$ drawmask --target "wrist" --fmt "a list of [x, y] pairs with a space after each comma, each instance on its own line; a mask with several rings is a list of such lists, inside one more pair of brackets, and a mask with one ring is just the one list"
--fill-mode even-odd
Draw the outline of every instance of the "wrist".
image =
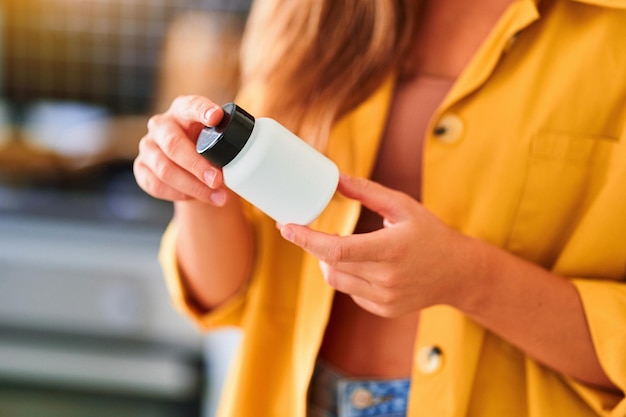
[[449, 296], [448, 304], [460, 310], [469, 316], [473, 316], [485, 306], [489, 299], [489, 295], [492, 293], [493, 277], [497, 275], [495, 263], [493, 261], [493, 250], [496, 249], [487, 243], [476, 238], [462, 235], [459, 253], [458, 251], [455, 287], [449, 292]]

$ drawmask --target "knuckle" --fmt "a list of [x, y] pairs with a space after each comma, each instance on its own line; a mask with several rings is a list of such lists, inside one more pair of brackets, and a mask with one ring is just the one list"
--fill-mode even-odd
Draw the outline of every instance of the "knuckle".
[[171, 109], [178, 112], [191, 109], [193, 111], [199, 111], [204, 106], [205, 100], [203, 97], [196, 95], [182, 95], [175, 98], [172, 104]]
[[132, 168], [134, 176], [139, 180], [141, 176], [141, 164], [142, 164], [140, 155], [137, 155], [133, 161], [133, 163]]
[[160, 197], [162, 188], [160, 185], [159, 181], [155, 180], [152, 176], [142, 176], [138, 181], [138, 183], [143, 190], [149, 194], [154, 197]]
[[153, 196], [157, 198], [163, 198], [161, 197], [165, 195], [165, 188], [166, 188], [163, 183], [156, 181], [149, 181], [148, 184], [148, 192]]
[[359, 177], [356, 177], [355, 180], [360, 182], [359, 187], [366, 193], [370, 192], [373, 187], [374, 187], [375, 183], [367, 179]]
[[191, 107], [195, 109], [198, 108], [204, 104], [204, 100], [202, 97], [195, 95], [185, 96], [186, 100], [186, 104]]
[[197, 178], [201, 178], [204, 173], [208, 168], [206, 159], [200, 156], [196, 157], [196, 159], [195, 157], [189, 166], [190, 173], [191, 171]]
[[397, 240], [390, 244], [386, 245], [381, 245], [380, 252], [380, 259], [384, 260], [388, 263], [393, 264], [403, 261], [407, 256], [408, 251], [410, 248], [409, 244], [401, 239], [397, 239]]
[[165, 140], [162, 146], [163, 152], [170, 157], [176, 154], [177, 150], [180, 148], [182, 141], [187, 139], [184, 139], [179, 136], [172, 136]]
[[407, 280], [406, 273], [399, 270], [391, 270], [379, 277], [376, 283], [379, 287], [387, 291], [387, 297], [389, 297], [389, 301], [395, 301], [401, 298], [407, 288]]
[[193, 185], [192, 185], [188, 195], [200, 200], [208, 200], [210, 197], [211, 191], [208, 187], [201, 183], [197, 182]]
[[327, 250], [324, 261], [332, 265], [336, 264], [340, 262], [348, 256], [348, 249], [343, 245], [341, 240], [338, 241]]
[[144, 135], [140, 140], [138, 144], [138, 148], [139, 154], [141, 154], [147, 151], [149, 147], [149, 145], [148, 143], [150, 140], [148, 135]]
[[149, 118], [147, 123], [147, 127], [149, 131], [156, 129], [164, 118], [164, 114], [155, 114]]
[[165, 197], [170, 189], [166, 184], [152, 177], [148, 182], [149, 191], [152, 196], [159, 198], [165, 198]]
[[377, 282], [380, 286], [386, 289], [392, 289], [396, 286], [396, 282], [395, 277], [391, 274], [384, 274], [386, 275], [379, 276]]
[[174, 174], [174, 167], [168, 160], [162, 159], [156, 162], [154, 171], [156, 176], [160, 179], [165, 182], [170, 182]]
[[377, 300], [378, 304], [382, 306], [389, 307], [395, 304], [397, 300], [396, 293], [388, 288], [385, 288], [378, 291]]
[[174, 110], [178, 108], [185, 107], [187, 104], [189, 100], [190, 96], [186, 95], [179, 95], [173, 99], [169, 109], [169, 111]]

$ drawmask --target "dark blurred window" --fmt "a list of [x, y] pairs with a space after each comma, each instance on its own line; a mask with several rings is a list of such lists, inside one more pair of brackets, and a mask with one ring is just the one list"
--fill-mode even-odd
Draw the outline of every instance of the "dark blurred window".
[[[172, 29], [183, 17], [201, 15], [221, 16], [206, 23], [219, 31], [223, 15], [246, 17], [251, 0], [0, 0], [0, 216], [7, 212], [51, 217], [164, 224], [171, 216], [171, 205], [151, 198], [137, 187], [132, 174], [132, 163], [140, 140], [146, 129], [147, 115], [153, 113], [162, 73], [164, 44]], [[199, 46], [189, 41], [191, 49]]]
[[13, 103], [23, 104], [40, 99], [76, 100], [105, 106], [115, 113], [141, 113], [147, 111], [153, 100], [160, 49], [168, 26], [179, 13], [191, 10], [225, 10], [246, 13], [250, 0], [8, 0], [4, 0], [4, 96]]

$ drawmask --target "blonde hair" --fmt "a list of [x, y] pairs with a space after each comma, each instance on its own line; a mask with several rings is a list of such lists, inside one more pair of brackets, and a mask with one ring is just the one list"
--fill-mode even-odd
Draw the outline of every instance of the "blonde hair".
[[321, 150], [326, 146], [325, 139], [333, 123], [368, 97], [393, 72], [401, 72], [405, 58], [415, 36], [421, 0], [256, 0], [251, 12], [242, 45], [241, 65], [242, 89], [252, 85], [262, 89], [263, 102], [253, 111], [275, 118]]

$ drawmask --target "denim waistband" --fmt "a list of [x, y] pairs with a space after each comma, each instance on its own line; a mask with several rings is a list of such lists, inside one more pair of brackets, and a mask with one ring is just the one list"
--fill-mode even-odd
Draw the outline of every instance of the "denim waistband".
[[316, 365], [309, 392], [308, 417], [406, 417], [410, 379], [362, 379], [345, 377], [341, 372], [318, 360]]

